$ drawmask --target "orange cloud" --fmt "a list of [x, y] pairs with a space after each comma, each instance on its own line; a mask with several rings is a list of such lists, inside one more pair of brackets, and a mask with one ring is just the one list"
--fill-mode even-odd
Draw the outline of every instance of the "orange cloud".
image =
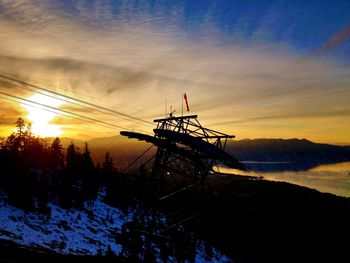
[[[0, 33], [3, 37], [0, 43], [0, 70], [10, 73], [21, 79], [38, 84], [57, 92], [81, 99], [152, 122], [153, 118], [164, 115], [164, 103], [165, 97], [177, 112], [181, 112], [181, 93], [186, 92], [189, 98], [192, 112], [199, 114], [203, 123], [217, 123], [217, 129], [232, 131], [241, 137], [260, 137], [254, 128], [268, 122], [269, 126], [266, 130], [266, 134], [278, 134], [282, 137], [290, 135], [286, 131], [288, 127], [277, 116], [298, 116], [298, 124], [294, 118], [288, 118], [289, 124], [297, 124], [300, 136], [306, 137], [310, 134], [319, 132], [319, 138], [328, 139], [330, 133], [344, 141], [350, 141], [348, 130], [339, 124], [348, 122], [348, 116], [341, 114], [335, 117], [325, 116], [317, 117], [317, 125], [309, 126], [311, 114], [328, 111], [332, 113], [346, 112], [350, 110], [348, 99], [350, 91], [350, 69], [334, 65], [322, 58], [316, 60], [310, 57], [295, 63], [299, 55], [294, 49], [272, 43], [223, 46], [210, 42], [197, 42], [174, 36], [173, 31], [155, 29], [147, 24], [135, 27], [120, 22], [107, 27], [94, 27], [40, 6], [17, 5], [0, 18]], [[66, 105], [66, 110], [76, 111], [80, 114], [131, 129], [144, 129], [149, 132], [153, 130], [131, 120], [117, 119], [92, 110]], [[79, 125], [79, 133], [85, 136], [116, 135], [118, 130], [113, 131], [86, 123], [90, 128], [85, 130], [83, 124]], [[324, 45], [330, 47], [349, 37], [349, 25]], [[58, 122], [67, 128], [65, 136], [73, 133], [74, 125], [83, 122], [62, 117]], [[234, 120], [249, 120], [249, 131]], [[12, 89], [11, 94], [18, 96], [25, 94], [18, 89]], [[0, 86], [0, 91], [7, 92], [8, 87]], [[332, 131], [323, 130], [324, 126], [333, 127]], [[281, 131], [282, 124], [285, 130]]]

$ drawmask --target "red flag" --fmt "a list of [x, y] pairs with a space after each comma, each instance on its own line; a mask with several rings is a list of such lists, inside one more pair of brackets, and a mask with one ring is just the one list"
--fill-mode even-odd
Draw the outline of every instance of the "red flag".
[[188, 111], [190, 111], [189, 107], [186, 93], [184, 93], [184, 99], [186, 103], [187, 112]]

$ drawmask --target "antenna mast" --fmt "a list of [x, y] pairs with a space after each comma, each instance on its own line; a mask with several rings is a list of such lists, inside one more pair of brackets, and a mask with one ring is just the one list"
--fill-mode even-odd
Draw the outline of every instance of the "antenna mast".
[[184, 94], [182, 91], [181, 99], [182, 105], [181, 103], [182, 107], [182, 115], [181, 115], [183, 118], [183, 102], [184, 98]]

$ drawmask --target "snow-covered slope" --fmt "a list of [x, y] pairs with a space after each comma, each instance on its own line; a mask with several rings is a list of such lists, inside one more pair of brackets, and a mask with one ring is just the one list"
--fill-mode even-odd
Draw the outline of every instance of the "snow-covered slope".
[[[0, 192], [0, 240], [9, 240], [26, 247], [41, 250], [50, 250], [61, 254], [82, 255], [105, 255], [110, 248], [114, 254], [118, 255], [122, 248], [116, 239], [121, 232], [121, 229], [124, 223], [132, 221], [132, 213], [126, 214], [114, 207], [108, 205], [103, 202], [103, 197], [102, 193], [96, 201], [86, 202], [84, 209], [80, 210], [73, 209], [69, 210], [64, 209], [52, 202], [48, 204], [51, 210], [51, 215], [47, 216], [40, 213], [24, 211], [5, 202], [4, 195]], [[213, 248], [212, 252], [212, 256], [209, 260], [205, 255], [205, 246], [203, 241], [198, 240], [195, 262], [227, 262], [228, 258]]]
[[[88, 255], [105, 254], [109, 245], [113, 252], [117, 254], [121, 248], [116, 242], [114, 238], [114, 233], [118, 232], [124, 221], [127, 220], [118, 209], [109, 206], [99, 200], [93, 202], [89, 209], [68, 211], [50, 202], [51, 213], [50, 217], [37, 213], [31, 212], [27, 212], [5, 203], [0, 203], [0, 239], [10, 240], [22, 245], [41, 248], [46, 248], [64, 254]], [[93, 217], [91, 214], [89, 211], [93, 211]]]

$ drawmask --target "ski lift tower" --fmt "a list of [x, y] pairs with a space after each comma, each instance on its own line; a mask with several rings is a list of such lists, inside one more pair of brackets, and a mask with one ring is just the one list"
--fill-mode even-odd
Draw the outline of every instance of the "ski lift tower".
[[170, 176], [177, 182], [176, 178], [185, 177], [195, 182], [204, 182], [209, 173], [215, 173], [213, 169], [217, 165], [222, 164], [228, 167], [238, 169], [245, 170], [245, 167], [229, 153], [225, 151], [228, 139], [234, 138], [234, 135], [229, 135], [210, 129], [203, 127], [198, 120], [198, 115], [192, 115], [175, 117], [171, 112], [168, 117], [154, 120], [157, 125], [154, 130], [154, 136], [141, 133], [125, 131], [120, 132], [121, 135], [145, 141], [154, 144], [157, 148], [153, 165], [152, 174], [157, 178], [163, 179]]

